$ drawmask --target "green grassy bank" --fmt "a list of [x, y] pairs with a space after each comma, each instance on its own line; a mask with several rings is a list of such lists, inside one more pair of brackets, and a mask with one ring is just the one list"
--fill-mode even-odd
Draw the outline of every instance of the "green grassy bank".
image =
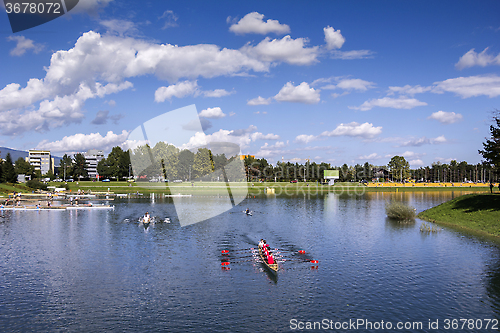
[[480, 235], [491, 236], [500, 239], [500, 194], [467, 194], [459, 197], [417, 214], [419, 218], [441, 225], [451, 227], [458, 230], [461, 230]]

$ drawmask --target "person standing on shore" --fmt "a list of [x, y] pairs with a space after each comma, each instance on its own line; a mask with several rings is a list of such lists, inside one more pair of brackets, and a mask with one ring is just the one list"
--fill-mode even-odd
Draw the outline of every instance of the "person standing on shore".
[[493, 193], [493, 188], [494, 186], [492, 185], [494, 184], [490, 182], [490, 193]]

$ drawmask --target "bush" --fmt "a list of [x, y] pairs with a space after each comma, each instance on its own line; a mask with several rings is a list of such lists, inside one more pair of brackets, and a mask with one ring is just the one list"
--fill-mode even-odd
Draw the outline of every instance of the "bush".
[[27, 187], [37, 190], [35, 189], [47, 190], [47, 185], [43, 183], [36, 179], [32, 180], [30, 180], [26, 182], [26, 186], [29, 186]]
[[390, 218], [398, 220], [411, 220], [415, 218], [416, 214], [416, 210], [415, 208], [400, 202], [386, 202], [385, 208], [387, 216]]

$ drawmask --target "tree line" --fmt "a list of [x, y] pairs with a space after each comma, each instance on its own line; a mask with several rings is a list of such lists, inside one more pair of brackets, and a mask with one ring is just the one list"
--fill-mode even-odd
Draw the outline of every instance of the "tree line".
[[[497, 110], [493, 118], [494, 124], [490, 126], [491, 137], [483, 143], [483, 149], [478, 151], [483, 157], [483, 163], [470, 164], [453, 160], [448, 163], [435, 162], [428, 166], [411, 169], [409, 164], [403, 156], [394, 156], [387, 165], [377, 166], [367, 162], [363, 164], [334, 166], [328, 163], [307, 162], [303, 164], [278, 161], [274, 166], [264, 158], [245, 157], [243, 165], [236, 150], [229, 144], [207, 148], [200, 148], [195, 151], [180, 149], [164, 142], [157, 142], [153, 148], [146, 144], [124, 152], [119, 146], [113, 147], [109, 155], [98, 163], [97, 170], [100, 178], [113, 178], [119, 180], [134, 176], [139, 180], [179, 180], [188, 181], [197, 179], [213, 181], [255, 181], [259, 180], [274, 181], [289, 181], [293, 180], [312, 181], [323, 181], [323, 170], [339, 170], [340, 181], [383, 181], [387, 180], [402, 181], [409, 179], [427, 182], [495, 182], [499, 180], [500, 170], [500, 111]], [[44, 177], [54, 179], [55, 175], [51, 171], [43, 175], [21, 157], [14, 162], [9, 153], [4, 160], [0, 160], [0, 182], [17, 183], [17, 175], [24, 174], [32, 179]], [[65, 154], [60, 162], [58, 177], [66, 179], [88, 179], [88, 166], [84, 155], [79, 153], [72, 156]]]

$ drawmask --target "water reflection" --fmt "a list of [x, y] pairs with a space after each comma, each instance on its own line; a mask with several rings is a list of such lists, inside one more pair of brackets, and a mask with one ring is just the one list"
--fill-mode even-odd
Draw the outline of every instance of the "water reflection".
[[[392, 193], [372, 192], [357, 196], [330, 193], [311, 198], [302, 195], [291, 197], [259, 197], [247, 199], [244, 205], [256, 213], [247, 217], [240, 206], [203, 222], [182, 227], [176, 217], [172, 198], [155, 197], [153, 204], [150, 198], [116, 200], [116, 211], [29, 212], [9, 212], [0, 226], [0, 302], [0, 331], [57, 331], [63, 328], [70, 331], [90, 331], [249, 332], [258, 331], [289, 332], [289, 319], [296, 318], [307, 320], [365, 318], [395, 322], [399, 320], [426, 321], [430, 318], [491, 318], [500, 316], [500, 249], [493, 244], [446, 229], [432, 235], [419, 232], [420, 220], [405, 225], [386, 218], [385, 201], [402, 200], [422, 211], [451, 198], [453, 193], [436, 191], [421, 193]], [[280, 263], [279, 280], [274, 280], [250, 253], [261, 237], [291, 260]], [[156, 223], [145, 230], [136, 220], [147, 211], [155, 216], [172, 218], [172, 224]], [[230, 270], [221, 269], [221, 252], [225, 249], [241, 253], [242, 260], [232, 262]], [[319, 260], [318, 269], [311, 269], [310, 259]]]

